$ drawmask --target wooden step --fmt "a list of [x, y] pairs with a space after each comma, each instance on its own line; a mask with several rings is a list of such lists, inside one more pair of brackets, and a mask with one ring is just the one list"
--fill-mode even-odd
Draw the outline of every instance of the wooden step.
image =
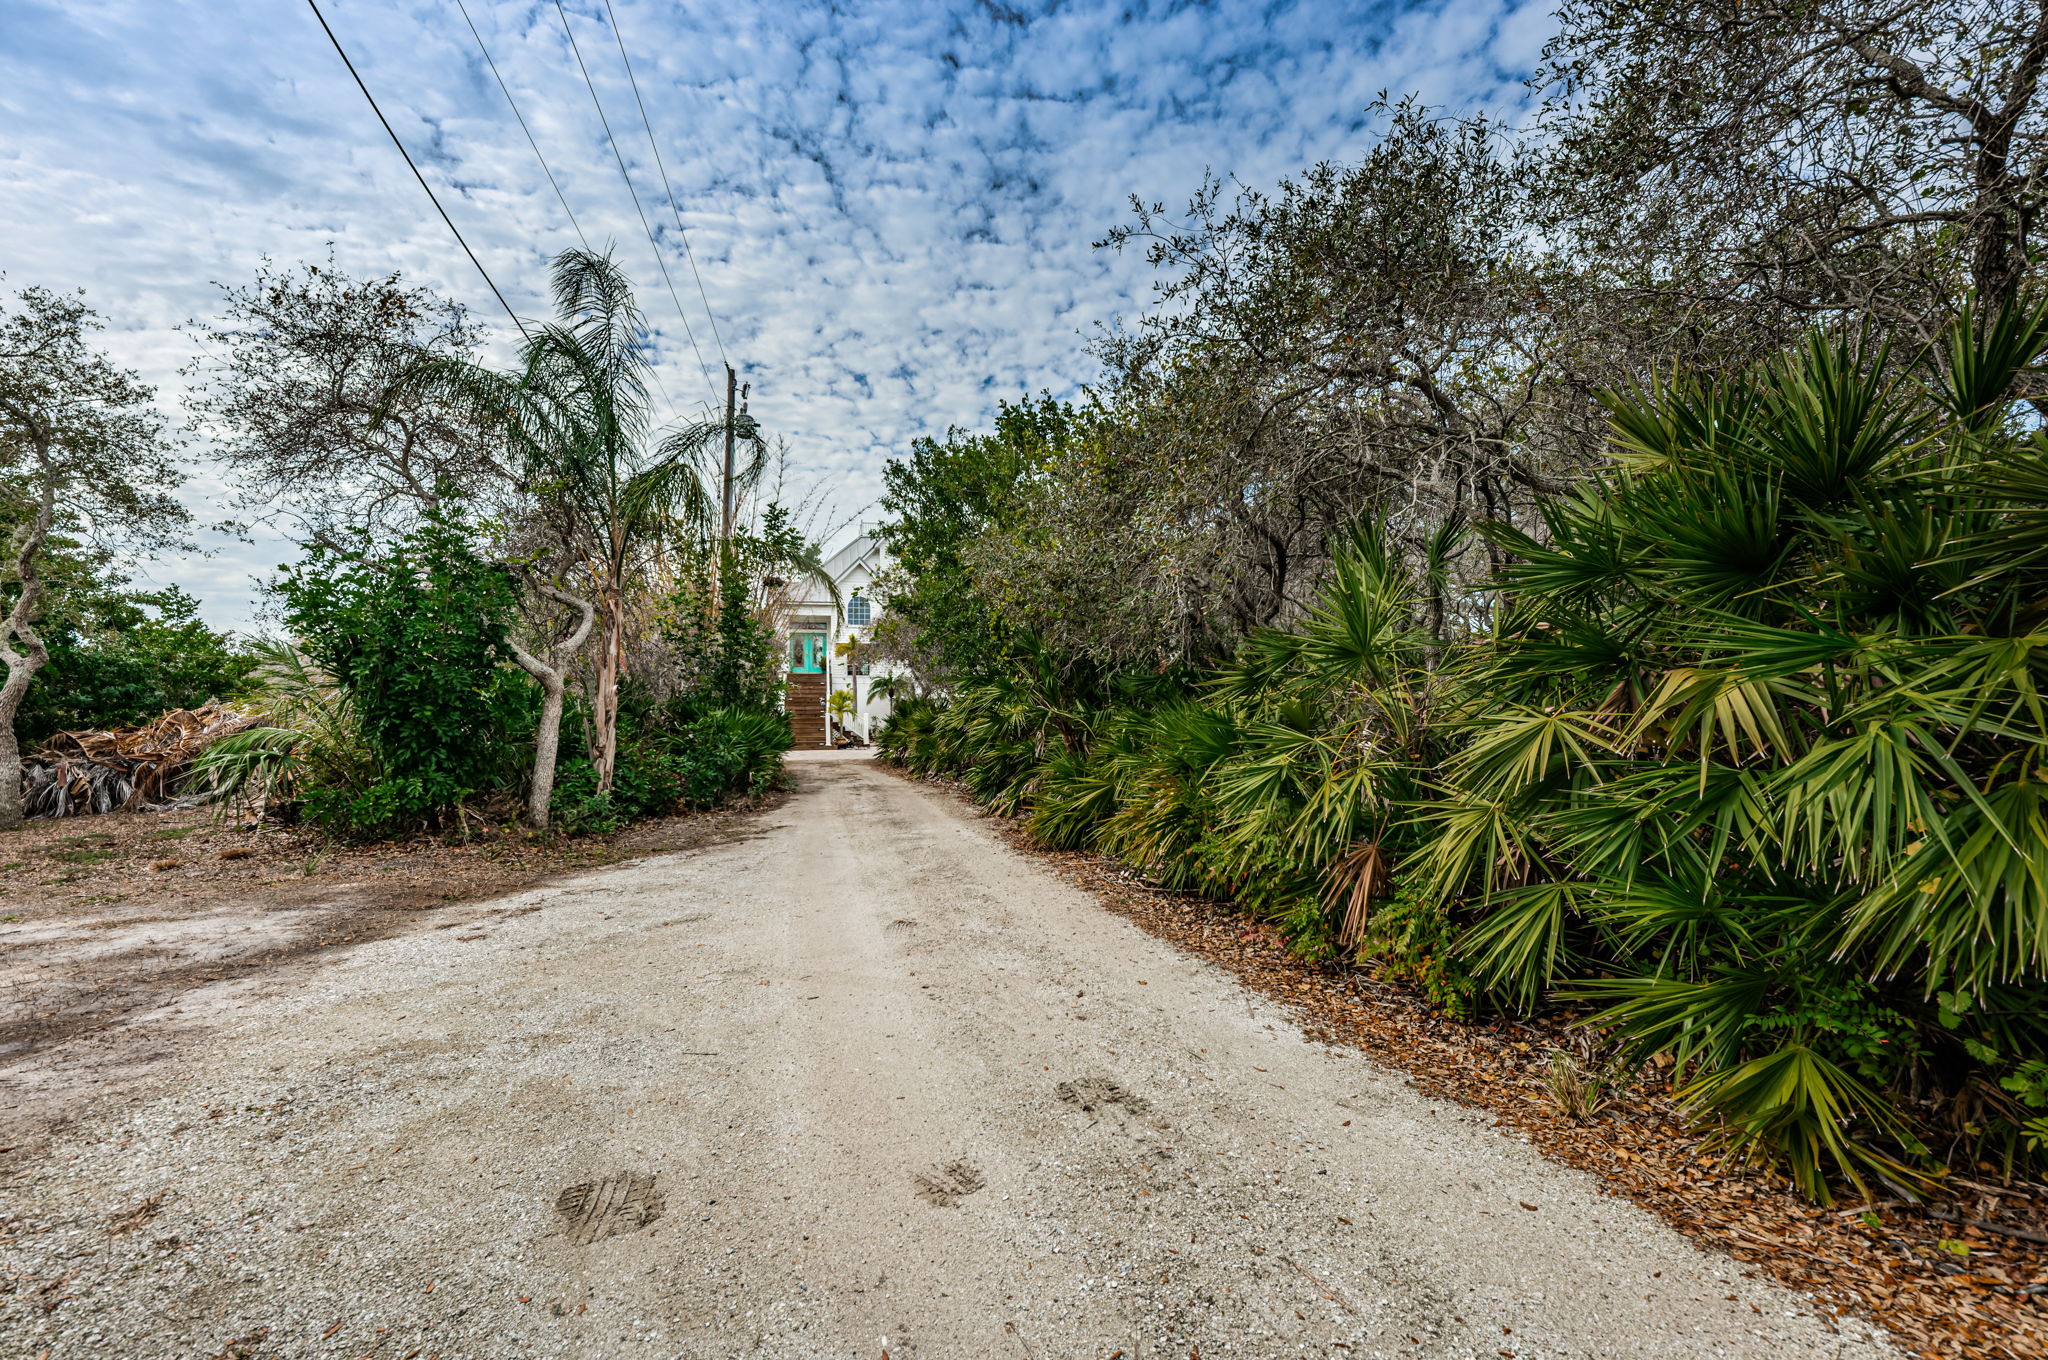
[[790, 673], [788, 677], [784, 709], [790, 723], [795, 749], [830, 749], [832, 745], [827, 721], [825, 676], [814, 673]]

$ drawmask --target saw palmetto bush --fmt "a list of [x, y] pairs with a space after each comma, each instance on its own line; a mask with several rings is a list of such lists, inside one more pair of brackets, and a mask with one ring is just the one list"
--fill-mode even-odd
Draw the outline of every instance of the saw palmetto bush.
[[1133, 817], [1149, 819], [1181, 809], [1170, 786], [1170, 767], [1177, 764], [1196, 777], [1222, 748], [1201, 742], [1195, 730], [1175, 725], [1194, 717], [1207, 717], [1208, 710], [1188, 698], [1185, 677], [1174, 673], [1119, 676], [1097, 694], [1102, 706], [1078, 712], [1078, 722], [1060, 731], [1075, 731], [1079, 739], [1054, 746], [1027, 786], [1029, 832], [1041, 843], [1061, 849], [1108, 849], [1152, 872], [1175, 863], [1176, 855], [1151, 855], [1144, 834], [1133, 837]]
[[2012, 312], [1984, 327], [1963, 316], [1944, 351], [1910, 365], [1872, 341], [1820, 336], [1754, 373], [1714, 386], [1679, 381], [1613, 402], [1615, 475], [1549, 508], [1545, 537], [1487, 529], [1512, 561], [1499, 585], [1497, 632], [1465, 657], [1454, 749], [1418, 822], [1426, 846], [1415, 862], [1436, 897], [1477, 918], [1462, 951], [1494, 990], [1525, 1002], [1552, 990], [1599, 1004], [1635, 1058], [1670, 1055], [1681, 1100], [1710, 1120], [1727, 1151], [1780, 1164], [1806, 1194], [1825, 1199], [1831, 1176], [1909, 1184], [1942, 1159], [2027, 1156], [2037, 1054], [2048, 1051], [2048, 728], [2038, 688], [2048, 663], [2048, 443], [2011, 394], [2048, 342], [2045, 314]]
[[1085, 671], [1067, 671], [1027, 637], [1014, 640], [1011, 673], [963, 689], [946, 704], [907, 703], [899, 707], [879, 738], [884, 751], [919, 773], [941, 773], [960, 777], [979, 800], [1006, 815], [1016, 814], [1049, 790], [1042, 770], [1057, 754], [1078, 759], [1087, 749], [1090, 732], [1105, 703], [1096, 679]]
[[1256, 631], [1241, 645], [1237, 658], [1208, 688], [1209, 699], [1232, 714], [1238, 729], [1234, 751], [1211, 766], [1203, 783], [1218, 812], [1217, 828], [1197, 854], [1211, 862], [1232, 893], [1276, 921], [1298, 949], [1315, 957], [1357, 945], [1374, 905], [1391, 888], [1390, 866], [1406, 833], [1404, 821], [1433, 753], [1432, 714], [1441, 690], [1446, 584], [1443, 565], [1458, 548], [1463, 522], [1454, 520], [1436, 531], [1415, 555], [1380, 525], [1360, 524], [1333, 548], [1331, 569], [1317, 600], [1297, 627]]
[[1095, 846], [1136, 866], [1166, 887], [1186, 891], [1215, 891], [1220, 885], [1211, 881], [1200, 851], [1220, 816], [1208, 786], [1209, 773], [1238, 750], [1239, 727], [1227, 710], [1185, 694], [1126, 712], [1099, 755], [1104, 774], [1115, 781], [1115, 809], [1096, 829]]
[[923, 697], [905, 696], [894, 701], [889, 713], [876, 731], [875, 741], [878, 751], [884, 758], [917, 774], [927, 775], [945, 772], [933, 726], [943, 707], [939, 702]]
[[1080, 681], [1027, 640], [1019, 640], [1015, 673], [961, 689], [946, 704], [901, 705], [879, 735], [882, 752], [917, 772], [955, 774], [996, 811], [1023, 814], [1034, 837], [1058, 848], [1097, 848], [1130, 862], [1166, 886], [1228, 900], [1275, 923], [1300, 951], [1320, 958], [1358, 942], [1372, 901], [1389, 891], [1388, 860], [1428, 750], [1424, 726], [1437, 689], [1441, 639], [1431, 628], [1430, 571], [1456, 545], [1456, 527], [1428, 544], [1419, 570], [1384, 531], [1363, 525], [1335, 547], [1332, 575], [1318, 601], [1297, 628], [1254, 633], [1232, 666], [1212, 677], [1152, 674]]
[[1725, 1153], [1779, 1168], [1813, 1198], [1874, 1178], [1910, 1190], [1951, 1164], [2036, 1162], [2048, 1145], [2048, 724], [2038, 686], [2048, 670], [2048, 439], [2035, 408], [2015, 401], [2048, 344], [2048, 312], [2011, 311], [1984, 323], [1966, 313], [1935, 352], [1897, 355], [1873, 339], [1821, 334], [1756, 371], [1711, 384], [1679, 380], [1612, 400], [1612, 470], [1548, 506], [1541, 535], [1481, 524], [1501, 569], [1482, 589], [1453, 585], [1465, 530], [1455, 520], [1419, 542], [1365, 524], [1334, 545], [1322, 591], [1295, 626], [1250, 633], [1229, 665], [1203, 678], [1107, 678], [1082, 687], [1039, 649], [1004, 677], [900, 708], [882, 733], [883, 752], [919, 772], [953, 774], [1050, 845], [1106, 851], [1168, 887], [1210, 895], [1269, 920], [1310, 957], [1360, 954], [1449, 1013], [1591, 1004], [1620, 1076], [1655, 1057]]

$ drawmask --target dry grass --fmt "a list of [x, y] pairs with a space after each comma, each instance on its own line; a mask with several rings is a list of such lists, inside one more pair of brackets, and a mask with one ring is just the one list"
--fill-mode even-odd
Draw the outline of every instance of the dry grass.
[[1561, 1114], [1575, 1123], [1586, 1123], [1596, 1118], [1613, 1104], [1618, 1074], [1612, 1066], [1602, 1067], [1590, 1066], [1577, 1055], [1560, 1048], [1554, 1050], [1544, 1076], [1544, 1088]]

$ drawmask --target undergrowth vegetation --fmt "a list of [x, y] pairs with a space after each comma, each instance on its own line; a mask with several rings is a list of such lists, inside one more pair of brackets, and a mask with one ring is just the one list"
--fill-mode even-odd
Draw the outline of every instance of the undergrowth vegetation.
[[554, 791], [555, 823], [567, 832], [610, 831], [646, 815], [711, 808], [731, 796], [763, 794], [782, 779], [782, 757], [791, 745], [789, 722], [778, 712], [739, 708], [712, 709], [682, 721], [663, 721], [651, 714], [626, 714], [617, 770], [610, 791], [599, 791], [597, 772], [580, 750], [568, 755]]
[[[1226, 663], [1124, 672], [1065, 655], [989, 611], [987, 663], [939, 697], [899, 703], [879, 743], [911, 771], [956, 777], [1047, 845], [1113, 854], [1167, 887], [1201, 893], [1272, 922], [1310, 958], [1366, 957], [1452, 1015], [1587, 1007], [1617, 1071], [1656, 1058], [1725, 1154], [1780, 1168], [1804, 1194], [1826, 1201], [1834, 1185], [1924, 1187], [1950, 1166], [2042, 1167], [2048, 1134], [2048, 711], [2048, 437], [2018, 393], [2048, 347], [2048, 311], [2011, 307], [1992, 318], [1963, 314], [1925, 354], [1896, 354], [1867, 334], [1827, 332], [1725, 381], [1676, 379], [1609, 400], [1608, 471], [1542, 503], [1540, 529], [1451, 517], [1420, 538], [1368, 519], [1341, 534], [1315, 600], [1288, 626], [1249, 630]], [[1493, 566], [1462, 586], [1446, 563], [1476, 547]]]
[[[472, 821], [511, 821], [527, 790], [540, 696], [509, 654], [517, 592], [506, 569], [481, 555], [473, 530], [451, 512], [438, 511], [390, 548], [316, 549], [277, 583], [296, 644], [259, 644], [252, 692], [242, 703], [264, 715], [265, 724], [215, 742], [196, 762], [199, 778], [225, 799], [352, 839], [463, 829]], [[591, 757], [589, 706], [578, 697], [559, 756], [549, 801], [552, 827], [569, 834], [613, 831], [641, 817], [713, 807], [731, 797], [762, 794], [776, 785], [791, 738], [786, 718], [759, 695], [733, 696], [706, 680], [664, 693], [630, 686], [619, 716], [619, 744], [609, 781]], [[751, 616], [741, 630], [741, 647], [758, 650]]]
[[[781, 708], [777, 591], [819, 566], [818, 550], [777, 503], [747, 504], [763, 472], [760, 430], [743, 408], [665, 429], [652, 416], [647, 333], [626, 278], [609, 256], [569, 250], [553, 262], [556, 321], [528, 334], [516, 373], [478, 365], [460, 311], [391, 282], [356, 286], [330, 268], [233, 297], [236, 315], [253, 308], [269, 329], [229, 334], [222, 412], [245, 440], [236, 456], [270, 482], [312, 499], [329, 521], [272, 585], [290, 642], [260, 648], [244, 701], [265, 723], [216, 743], [195, 767], [210, 791], [351, 839], [466, 830], [472, 823], [523, 820], [532, 831], [605, 832], [644, 816], [709, 806], [773, 786], [792, 738]], [[268, 414], [281, 404], [347, 431], [371, 480], [336, 482], [325, 450], [309, 468], [307, 448], [278, 431]]]
[[[355, 280], [332, 263], [260, 272], [255, 287], [226, 289], [224, 316], [204, 327], [191, 409], [218, 444], [238, 508], [285, 513], [303, 529], [302, 556], [268, 584], [282, 636], [248, 642], [208, 629], [184, 592], [130, 590], [121, 554], [180, 545], [193, 517], [163, 489], [177, 483], [174, 444], [145, 387], [89, 344], [98, 319], [80, 301], [29, 287], [0, 318], [0, 535], [12, 543], [0, 580], [0, 831], [18, 825], [26, 811], [21, 746], [64, 726], [124, 725], [211, 698], [229, 705], [157, 796], [216, 799], [352, 839], [454, 833], [520, 820], [531, 832], [612, 830], [637, 817], [708, 806], [773, 785], [788, 744], [778, 626], [789, 590], [821, 569], [820, 548], [762, 487], [769, 447], [741, 399], [708, 418], [658, 418], [653, 405], [655, 351], [628, 278], [609, 254], [569, 249], [552, 260], [553, 319], [526, 328], [511, 372], [478, 362], [479, 331], [459, 305], [399, 279]], [[70, 795], [37, 807], [107, 811], [104, 800]]]

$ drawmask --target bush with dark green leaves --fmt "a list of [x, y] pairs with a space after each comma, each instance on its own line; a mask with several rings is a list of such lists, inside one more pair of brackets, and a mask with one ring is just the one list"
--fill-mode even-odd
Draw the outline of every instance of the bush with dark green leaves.
[[642, 817], [711, 808], [733, 797], [758, 795], [772, 788], [782, 778], [782, 757], [792, 744], [789, 722], [780, 713], [751, 709], [713, 709], [680, 726], [630, 722], [624, 730], [612, 790], [600, 794], [596, 772], [581, 749], [565, 750], [550, 808], [557, 824], [569, 833], [611, 831]]
[[518, 598], [507, 570], [481, 555], [458, 511], [441, 511], [389, 547], [374, 547], [365, 539], [343, 546], [314, 545], [301, 562], [284, 570], [275, 588], [285, 605], [285, 622], [300, 645], [347, 696], [363, 743], [372, 757], [376, 777], [365, 787], [312, 787], [301, 792], [307, 818], [334, 831], [363, 836], [443, 827], [456, 808], [485, 790], [516, 784], [534, 719], [535, 690], [510, 664], [505, 641]]

